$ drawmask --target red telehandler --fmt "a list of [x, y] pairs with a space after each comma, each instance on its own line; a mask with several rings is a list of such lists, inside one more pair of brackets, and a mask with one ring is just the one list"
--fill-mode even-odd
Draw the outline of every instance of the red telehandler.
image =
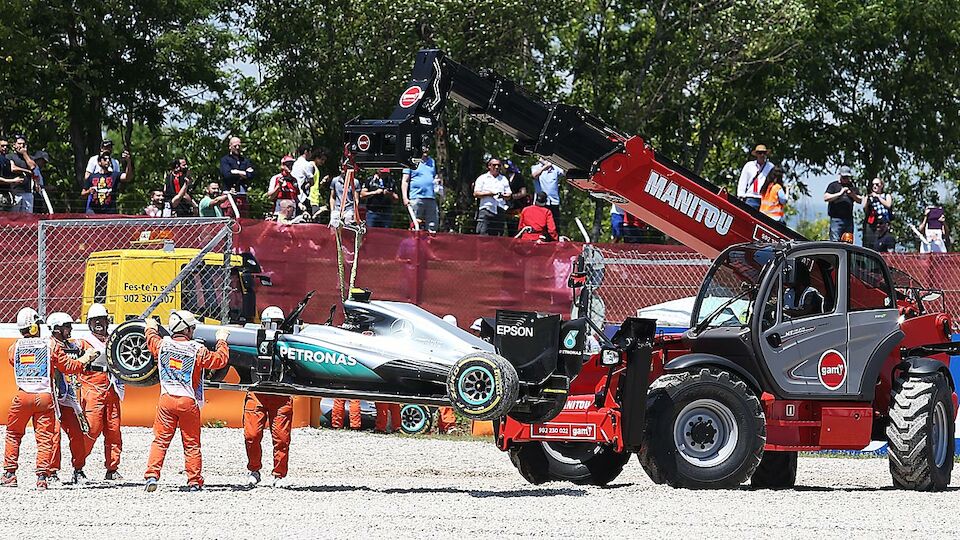
[[[653, 481], [688, 488], [729, 488], [750, 480], [755, 487], [793, 487], [799, 451], [862, 449], [874, 440], [888, 441], [890, 469], [895, 487], [919, 490], [943, 490], [949, 483], [953, 462], [957, 397], [947, 355], [960, 352], [950, 340], [951, 317], [928, 306], [938, 293], [902, 283], [876, 252], [843, 243], [811, 242], [653, 150], [641, 137], [623, 135], [580, 108], [541, 101], [493, 71], [476, 72], [431, 49], [417, 54], [413, 75], [389, 120], [353, 120], [344, 127], [347, 147], [362, 168], [414, 166], [449, 98], [466, 108], [468, 113], [514, 137], [517, 155], [538, 155], [565, 169], [570, 184], [619, 206], [714, 261], [695, 300], [689, 329], [679, 338], [656, 335], [656, 320], [628, 318], [609, 340], [588, 315], [574, 327], [552, 314], [498, 310], [494, 339], [497, 351], [527, 380], [516, 391], [521, 404], [495, 423], [495, 439], [525, 478], [534, 484], [559, 479], [598, 486], [614, 480], [634, 452]], [[586, 313], [599, 278], [582, 256], [570, 278], [580, 313]], [[600, 354], [586, 354], [582, 329], [589, 327], [602, 343]], [[477, 384], [476, 392], [490, 390], [474, 378], [451, 384]]]

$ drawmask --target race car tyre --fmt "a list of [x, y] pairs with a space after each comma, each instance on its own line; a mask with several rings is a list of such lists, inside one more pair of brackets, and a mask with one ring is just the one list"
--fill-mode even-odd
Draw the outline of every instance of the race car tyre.
[[529, 424], [540, 423], [545, 422], [557, 416], [563, 409], [566, 404], [567, 398], [567, 394], [558, 394], [554, 399], [548, 402], [539, 403], [532, 405], [529, 411], [514, 410], [509, 413], [510, 417], [519, 422]]
[[751, 478], [751, 487], [758, 489], [786, 489], [795, 487], [798, 459], [798, 451], [765, 451], [757, 468]]
[[760, 462], [765, 441], [765, 418], [759, 399], [744, 382], [729, 372], [717, 369], [702, 368], [697, 372], [672, 373], [662, 376], [653, 382], [648, 393], [646, 423], [638, 458], [653, 481], [683, 488], [730, 488], [738, 486], [750, 478]]
[[430, 409], [422, 405], [406, 404], [401, 407], [400, 412], [400, 429], [404, 434], [411, 435], [417, 435], [429, 432], [432, 426], [433, 420], [433, 415]]
[[939, 372], [920, 376], [907, 374], [897, 377], [892, 387], [889, 414], [889, 423], [886, 431], [888, 439], [888, 459], [894, 487], [922, 491], [942, 491], [948, 486], [952, 472], [955, 440], [951, 388], [945, 376]]
[[[158, 364], [147, 348], [145, 334], [145, 326], [144, 321], [139, 319], [127, 321], [117, 326], [109, 336], [106, 344], [107, 356], [107, 365], [110, 372], [124, 383], [134, 386], [150, 386], [159, 383]], [[165, 328], [159, 326], [158, 330], [162, 336], [169, 335]]]
[[548, 462], [542, 444], [538, 442], [529, 442], [527, 443], [519, 443], [510, 447], [509, 454], [511, 462], [517, 469], [525, 480], [534, 485], [539, 485], [551, 480]]
[[519, 382], [516, 370], [505, 358], [492, 353], [478, 352], [462, 357], [452, 367], [447, 378], [448, 396], [454, 409], [461, 414], [471, 420], [489, 420], [505, 416], [515, 404], [519, 393]]
[[608, 484], [620, 475], [630, 458], [630, 453], [617, 453], [613, 447], [594, 443], [542, 442], [541, 446], [548, 465], [548, 472], [551, 480], [567, 481], [580, 485], [588, 485], [601, 486]]

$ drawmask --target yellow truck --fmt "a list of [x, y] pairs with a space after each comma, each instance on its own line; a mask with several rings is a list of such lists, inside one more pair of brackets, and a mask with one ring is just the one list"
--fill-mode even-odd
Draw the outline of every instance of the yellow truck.
[[[137, 318], [156, 300], [166, 286], [200, 253], [200, 249], [166, 247], [162, 249], [117, 249], [91, 253], [85, 265], [82, 312], [86, 313], [92, 303], [102, 303], [117, 322]], [[165, 321], [173, 309], [188, 309], [207, 324], [220, 322], [223, 313], [222, 306], [228, 304], [227, 323], [257, 322], [254, 282], [258, 279], [262, 285], [270, 285], [269, 277], [260, 275], [261, 269], [255, 258], [249, 253], [230, 255], [229, 285], [231, 293], [227, 295], [224, 270], [224, 256], [220, 253], [208, 253], [203, 256], [202, 262], [167, 295], [162, 300], [152, 313]]]

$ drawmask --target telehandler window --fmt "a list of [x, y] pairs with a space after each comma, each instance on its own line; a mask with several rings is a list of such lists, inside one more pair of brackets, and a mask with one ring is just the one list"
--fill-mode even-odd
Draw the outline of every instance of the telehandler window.
[[785, 319], [796, 319], [832, 313], [835, 309], [836, 303], [838, 256], [833, 255], [810, 255], [789, 259], [784, 265], [782, 305]]
[[848, 300], [848, 312], [892, 308], [894, 303], [890, 295], [891, 286], [883, 269], [883, 263], [874, 257], [859, 253], [850, 253], [848, 261], [849, 273]]

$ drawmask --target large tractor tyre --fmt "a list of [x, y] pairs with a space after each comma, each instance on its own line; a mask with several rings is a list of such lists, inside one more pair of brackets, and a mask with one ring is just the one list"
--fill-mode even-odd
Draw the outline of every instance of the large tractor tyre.
[[548, 462], [542, 444], [538, 442], [517, 443], [509, 448], [509, 454], [511, 462], [517, 469], [525, 480], [534, 485], [539, 485], [551, 480]]
[[567, 398], [567, 394], [559, 394], [550, 401], [532, 405], [529, 411], [514, 410], [509, 413], [510, 417], [519, 422], [527, 424], [533, 424], [545, 422], [554, 418], [562, 411], [566, 404]]
[[698, 371], [664, 375], [653, 382], [648, 393], [646, 423], [639, 458], [642, 465], [653, 481], [683, 488], [733, 488], [745, 482], [754, 472], [761, 460], [766, 435], [764, 414], [759, 399], [743, 381], [727, 371], [704, 368]]
[[920, 376], [902, 375], [895, 380], [891, 394], [891, 403], [889, 411], [889, 423], [886, 431], [888, 439], [888, 459], [894, 487], [922, 491], [942, 491], [948, 486], [952, 474], [955, 439], [951, 388], [943, 374], [936, 373]]
[[514, 366], [501, 356], [492, 353], [478, 352], [463, 357], [454, 364], [447, 377], [448, 396], [454, 409], [461, 414], [471, 420], [490, 420], [505, 416], [516, 403], [519, 392], [518, 376]]
[[607, 485], [619, 476], [630, 457], [630, 453], [617, 453], [613, 447], [592, 443], [558, 442], [541, 442], [543, 452], [547, 462], [549, 475], [551, 480], [567, 481], [580, 485], [589, 485], [600, 486]]
[[[151, 386], [159, 382], [158, 363], [147, 348], [145, 334], [145, 324], [143, 320], [130, 320], [118, 325], [109, 336], [106, 345], [108, 370], [124, 383], [133, 386]], [[159, 327], [160, 336], [169, 335], [165, 328]]]
[[401, 432], [407, 435], [419, 435], [430, 432], [433, 422], [433, 412], [427, 407], [422, 405], [406, 404], [401, 407], [400, 412], [400, 428]]
[[759, 489], [788, 489], [795, 487], [798, 461], [798, 451], [765, 451], [759, 464], [751, 478], [751, 487]]

